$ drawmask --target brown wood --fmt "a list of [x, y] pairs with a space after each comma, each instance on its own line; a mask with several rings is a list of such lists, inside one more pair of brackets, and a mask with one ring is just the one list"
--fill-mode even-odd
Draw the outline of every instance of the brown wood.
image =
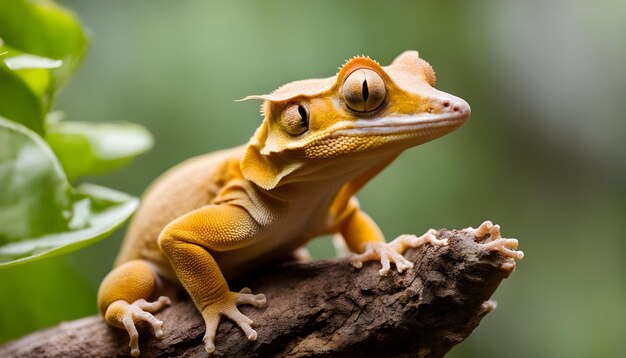
[[[335, 356], [340, 357], [440, 357], [466, 338], [494, 306], [488, 300], [500, 283], [511, 272], [500, 267], [508, 259], [497, 252], [486, 252], [469, 233], [443, 230], [437, 236], [449, 239], [449, 247], [426, 246], [408, 251], [405, 256], [416, 266], [401, 275], [394, 271], [383, 277], [379, 276], [380, 263], [370, 262], [361, 269], [352, 268], [347, 258], [324, 260], [307, 263], [286, 263], [260, 270], [242, 284], [231, 284], [233, 291], [247, 285], [256, 293], [265, 293], [269, 300], [266, 308], [242, 307], [242, 312], [254, 320], [259, 339], [249, 342], [240, 330], [227, 320], [220, 324], [216, 340], [217, 350], [210, 356], [265, 357]], [[127, 332], [109, 326], [98, 316], [91, 316], [33, 333], [0, 347], [0, 357], [105, 357], [129, 355]], [[204, 325], [198, 312], [188, 299], [183, 299], [155, 316], [164, 321], [164, 339], [156, 340], [147, 325], [140, 332], [141, 357], [179, 356], [184, 357], [208, 356], [203, 346]]]

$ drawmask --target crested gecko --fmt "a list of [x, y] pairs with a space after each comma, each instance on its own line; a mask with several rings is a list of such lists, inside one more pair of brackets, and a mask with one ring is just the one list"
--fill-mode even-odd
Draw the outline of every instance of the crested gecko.
[[137, 322], [144, 321], [151, 325], [157, 337], [163, 337], [162, 322], [152, 315], [171, 303], [166, 291], [167, 287], [185, 288], [204, 319], [207, 330], [203, 339], [207, 353], [215, 350], [214, 339], [221, 317], [226, 316], [239, 326], [250, 341], [258, 337], [250, 319], [239, 311], [237, 306], [245, 304], [261, 307], [266, 304], [266, 297], [246, 289], [236, 293], [229, 289], [228, 280], [242, 276], [261, 264], [298, 253], [311, 238], [326, 234], [336, 234], [343, 238], [348, 249], [355, 254], [351, 261], [357, 268], [365, 261], [380, 260], [382, 264], [381, 274], [387, 274], [392, 262], [400, 273], [413, 265], [401, 255], [408, 248], [425, 244], [446, 245], [446, 241], [435, 238], [432, 230], [420, 237], [404, 235], [388, 243], [374, 221], [360, 209], [354, 194], [405, 150], [445, 135], [464, 124], [470, 115], [470, 107], [464, 100], [435, 89], [435, 75], [431, 66], [414, 51], [405, 51], [386, 67], [365, 56], [349, 59], [334, 77], [297, 81], [284, 85], [269, 94], [245, 97], [262, 101], [263, 122], [246, 145], [199, 156], [185, 161], [166, 172], [151, 185], [131, 223], [114, 268], [104, 279], [98, 291], [98, 307], [107, 323], [128, 331], [132, 356], [139, 356]]

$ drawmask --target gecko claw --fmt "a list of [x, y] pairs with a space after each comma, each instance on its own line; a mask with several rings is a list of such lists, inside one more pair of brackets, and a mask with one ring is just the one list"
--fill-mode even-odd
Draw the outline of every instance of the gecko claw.
[[255, 331], [253, 331], [247, 336], [248, 340], [253, 341], [255, 341], [257, 338], [257, 332]]
[[358, 269], [362, 268], [363, 264], [363, 261], [358, 261], [354, 259], [351, 261], [351, 265], [354, 267]]
[[401, 273], [408, 269], [413, 267], [413, 264], [405, 258], [393, 247], [392, 243], [372, 243], [368, 244], [365, 252], [359, 255], [354, 256], [351, 261], [352, 265], [357, 268], [361, 268], [364, 262], [378, 260], [380, 260], [382, 267], [378, 272], [382, 276], [386, 275], [389, 271], [391, 266], [389, 265], [393, 262], [396, 266], [398, 272]]
[[207, 352], [208, 353], [212, 353], [215, 351], [215, 347], [213, 339], [205, 334], [205, 335], [203, 338], [203, 342], [205, 345], [205, 349]]
[[[515, 239], [501, 238], [501, 230], [500, 226], [489, 221], [485, 221], [476, 229], [470, 227], [463, 230], [465, 232], [471, 233], [477, 241], [482, 241], [478, 244], [486, 250], [493, 251], [497, 251], [501, 254], [511, 259], [503, 264], [502, 264], [501, 268], [508, 271], [512, 271], [516, 265], [515, 260], [522, 260], [525, 254], [521, 251], [517, 250], [519, 242]], [[486, 235], [490, 235], [487, 239], [482, 240]]]
[[448, 245], [448, 239], [439, 239], [436, 237], [437, 231], [431, 228], [423, 235], [419, 237], [412, 235], [402, 235], [388, 243], [369, 243], [364, 253], [353, 256], [351, 263], [354, 267], [358, 269], [362, 267], [363, 263], [369, 261], [380, 260], [382, 267], [379, 271], [380, 276], [386, 275], [390, 271], [391, 263], [394, 263], [398, 272], [402, 273], [409, 269], [413, 268], [414, 264], [405, 258], [402, 254], [409, 248], [416, 248], [428, 243], [435, 246], [444, 246]]
[[164, 334], [162, 328], [164, 322], [154, 317], [153, 313], [157, 312], [171, 303], [170, 299], [165, 296], [161, 296], [155, 301], [149, 302], [144, 299], [137, 300], [131, 303], [121, 300], [116, 301], [109, 305], [105, 314], [105, 318], [110, 322], [118, 322], [127, 332], [129, 336], [129, 346], [131, 351], [131, 355], [135, 357], [139, 356], [140, 352], [138, 344], [138, 340], [139, 334], [135, 324], [141, 321], [148, 323], [152, 328], [156, 338], [162, 338]]
[[263, 294], [252, 294], [250, 288], [244, 287], [238, 292], [228, 292], [218, 301], [206, 307], [202, 312], [205, 322], [206, 328], [206, 332], [203, 338], [205, 345], [205, 349], [209, 354], [215, 351], [215, 342], [216, 331], [220, 321], [221, 316], [226, 316], [233, 322], [242, 329], [244, 334], [248, 340], [255, 341], [258, 336], [257, 332], [252, 328], [253, 320], [242, 313], [236, 306], [246, 304], [258, 307], [264, 307], [267, 303], [267, 297]]

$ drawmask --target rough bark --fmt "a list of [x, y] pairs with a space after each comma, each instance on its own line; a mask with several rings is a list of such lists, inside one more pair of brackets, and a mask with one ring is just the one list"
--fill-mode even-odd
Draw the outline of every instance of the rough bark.
[[[497, 252], [487, 251], [476, 243], [472, 235], [466, 232], [442, 230], [437, 236], [450, 239], [447, 247], [425, 246], [407, 251], [405, 256], [416, 265], [402, 275], [394, 271], [385, 276], [378, 275], [380, 264], [372, 261], [359, 270], [351, 266], [347, 258], [324, 260], [307, 263], [287, 263], [261, 270], [247, 280], [230, 288], [251, 287], [253, 291], [265, 293], [269, 301], [266, 308], [242, 307], [242, 312], [254, 320], [259, 339], [249, 342], [240, 330], [227, 320], [220, 324], [216, 340], [217, 351], [212, 356], [263, 357], [279, 356], [300, 357], [304, 356], [423, 357], [441, 357], [470, 334], [482, 318], [496, 306], [487, 301], [500, 283], [512, 271], [501, 267], [503, 263], [512, 261]], [[0, 347], [0, 357], [105, 357], [129, 355], [127, 332], [107, 326], [99, 316], [91, 316], [34, 333]], [[183, 299], [155, 316], [165, 322], [163, 340], [155, 339], [148, 326], [140, 331], [140, 347], [143, 357], [179, 356], [184, 357], [207, 356], [203, 344], [204, 325], [198, 312], [188, 299]]]

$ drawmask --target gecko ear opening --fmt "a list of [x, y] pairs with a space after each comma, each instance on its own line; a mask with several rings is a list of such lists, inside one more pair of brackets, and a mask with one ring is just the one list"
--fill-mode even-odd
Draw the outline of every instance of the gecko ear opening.
[[270, 190], [275, 188], [287, 176], [301, 167], [300, 163], [289, 163], [280, 158], [278, 153], [261, 154], [257, 146], [253, 144], [249, 144], [243, 157], [240, 163], [240, 167], [243, 175], [246, 179], [254, 183], [265, 190]]

